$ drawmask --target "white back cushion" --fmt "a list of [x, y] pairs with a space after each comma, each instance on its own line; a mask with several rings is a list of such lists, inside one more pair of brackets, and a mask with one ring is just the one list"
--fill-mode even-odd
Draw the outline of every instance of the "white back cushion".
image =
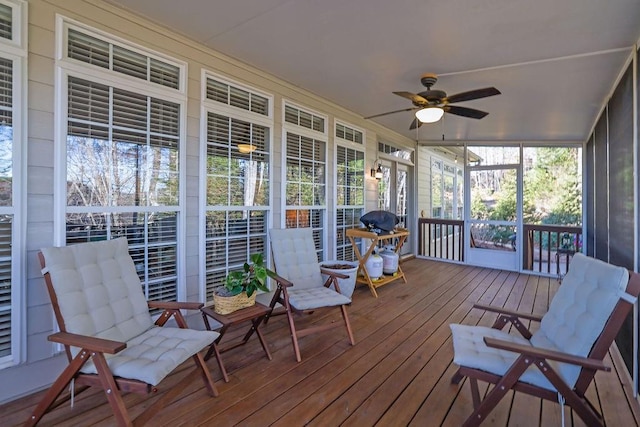
[[274, 259], [276, 271], [279, 275], [292, 282], [297, 289], [323, 286], [324, 282], [320, 272], [320, 268], [314, 243], [312, 231], [310, 228], [293, 228], [289, 229], [270, 229], [272, 254]]
[[628, 280], [628, 274], [627, 270], [584, 255], [580, 253], [576, 253], [571, 261], [570, 267], [551, 303], [548, 312], [544, 315], [539, 329], [532, 337], [530, 341], [534, 346], [547, 348], [558, 349], [564, 352], [576, 355], [587, 356], [596, 340], [602, 331], [621, 295], [625, 291]]
[[134, 264], [128, 252], [128, 244], [125, 237], [112, 240], [79, 244], [65, 247], [55, 247], [42, 249], [46, 267], [50, 274], [67, 332], [115, 340], [125, 342], [149, 329], [153, 324]]

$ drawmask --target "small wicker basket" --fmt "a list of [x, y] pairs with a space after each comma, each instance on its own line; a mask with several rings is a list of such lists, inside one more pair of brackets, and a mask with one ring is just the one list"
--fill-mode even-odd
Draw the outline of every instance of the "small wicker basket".
[[214, 307], [214, 311], [219, 314], [224, 315], [229, 314], [240, 309], [255, 305], [256, 297], [256, 291], [249, 298], [245, 292], [241, 293], [233, 296], [220, 296], [213, 293]]

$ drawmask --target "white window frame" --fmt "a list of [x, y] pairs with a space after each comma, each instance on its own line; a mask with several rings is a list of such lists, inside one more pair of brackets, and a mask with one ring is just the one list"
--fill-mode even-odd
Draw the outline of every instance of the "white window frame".
[[[66, 161], [68, 110], [67, 94], [69, 76], [75, 77], [175, 103], [180, 106], [178, 159], [180, 167], [178, 177], [179, 198], [176, 206], [157, 206], [139, 207], [135, 210], [142, 213], [151, 212], [176, 212], [178, 217], [176, 227], [176, 298], [183, 301], [186, 297], [185, 268], [185, 251], [186, 221], [185, 217], [186, 187], [186, 153], [187, 97], [186, 84], [187, 64], [176, 59], [167, 57], [123, 39], [98, 30], [61, 15], [56, 15], [55, 111], [54, 164], [54, 229], [53, 237], [54, 245], [63, 246], [66, 242], [66, 214], [80, 211], [85, 212], [93, 211], [103, 213], [131, 212], [131, 206], [98, 206], [79, 209], [67, 206], [66, 201], [67, 192], [66, 187], [67, 168]], [[178, 67], [180, 74], [179, 89], [174, 89], [72, 59], [66, 58], [67, 34], [68, 28], [73, 28], [134, 51], [172, 64]]]
[[[135, 87], [145, 86], [156, 87], [162, 95], [175, 96], [178, 92], [180, 100], [187, 97], [187, 63], [137, 44], [128, 40], [100, 30], [60, 14], [56, 14], [56, 64], [64, 64], [65, 69], [74, 70], [85, 73], [88, 69], [92, 70], [90, 76], [96, 73], [123, 79], [130, 82]], [[152, 82], [145, 82], [140, 79], [76, 60], [67, 56], [67, 31], [69, 27], [110, 43], [115, 44], [142, 55], [176, 66], [180, 70], [179, 89], [171, 89]]]
[[[274, 123], [274, 96], [253, 87], [248, 86], [211, 71], [203, 69], [201, 73], [201, 107], [199, 161], [200, 180], [199, 227], [199, 249], [201, 261], [199, 268], [200, 283], [199, 284], [200, 300], [206, 303], [212, 301], [212, 296], [207, 294], [207, 266], [205, 261], [206, 257], [206, 215], [210, 210], [218, 211], [259, 210], [266, 212], [267, 217], [266, 228], [267, 236], [273, 220], [273, 208], [274, 186], [270, 185], [268, 205], [263, 207], [231, 206], [223, 207], [218, 205], [212, 210], [207, 203], [207, 136], [208, 116], [209, 112], [244, 121], [269, 128], [269, 160], [270, 178], [273, 183]], [[256, 113], [237, 107], [217, 102], [207, 98], [207, 78], [212, 79], [263, 97], [267, 99], [269, 103], [267, 115]], [[265, 250], [265, 259], [268, 265], [270, 257], [270, 250]]]
[[12, 148], [12, 206], [0, 208], [0, 214], [13, 215], [11, 264], [11, 354], [0, 358], [0, 370], [26, 361], [27, 332], [26, 321], [27, 278], [25, 253], [26, 237], [26, 199], [25, 195], [27, 178], [26, 172], [28, 107], [27, 102], [28, 60], [27, 41], [28, 19], [28, 2], [20, 0], [0, 0], [0, 3], [12, 7], [13, 40], [0, 39], [0, 56], [13, 62], [12, 78], [13, 76], [12, 89], [13, 98], [12, 115], [13, 141]]
[[[329, 139], [328, 130], [328, 116], [308, 108], [302, 106], [288, 99], [283, 99], [281, 108], [282, 114], [282, 129], [281, 186], [281, 228], [286, 228], [286, 213], [288, 209], [294, 207], [286, 204], [287, 170], [287, 133], [291, 133], [299, 136], [311, 138], [316, 140], [323, 141], [325, 145], [325, 196], [324, 205], [306, 205], [294, 206], [298, 210], [324, 210], [323, 222], [320, 228], [320, 237], [322, 245], [320, 251], [324, 255], [319, 261], [325, 260], [328, 255], [327, 236], [328, 210], [328, 187], [329, 183], [327, 177], [330, 171], [328, 160]], [[311, 129], [291, 123], [285, 121], [285, 111], [286, 105], [321, 118], [324, 120], [324, 128], [322, 132]]]
[[[335, 209], [333, 209], [333, 224], [335, 225], [336, 241], [333, 250], [336, 258], [338, 258], [338, 246], [337, 237], [339, 234], [337, 213], [339, 209], [361, 209], [362, 214], [364, 214], [366, 205], [366, 178], [367, 174], [366, 159], [366, 135], [365, 130], [337, 119], [334, 122], [334, 153], [333, 164], [336, 165], [334, 172], [334, 179], [337, 178], [337, 163], [338, 165], [337, 152], [338, 148], [341, 147], [361, 152], [363, 156], [363, 183], [362, 187], [363, 197], [363, 203], [360, 205], [342, 205], [338, 203], [338, 187], [336, 179], [333, 189], [333, 199], [335, 202]], [[361, 133], [363, 142], [362, 144], [349, 140], [341, 138], [336, 135], [338, 125], [357, 131]], [[356, 257], [353, 261], [357, 261]]]

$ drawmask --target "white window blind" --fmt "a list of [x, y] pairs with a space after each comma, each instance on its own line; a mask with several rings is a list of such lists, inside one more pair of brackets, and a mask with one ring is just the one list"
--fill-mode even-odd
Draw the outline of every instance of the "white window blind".
[[363, 132], [360, 131], [348, 126], [336, 122], [335, 131], [335, 137], [363, 145], [364, 136]]
[[[67, 148], [67, 196], [66, 235], [67, 244], [108, 239], [124, 236], [128, 238], [129, 248], [148, 300], [177, 300], [177, 241], [179, 171], [180, 109], [177, 103], [121, 89], [105, 84], [68, 76]], [[95, 207], [102, 208], [97, 213]]]
[[286, 160], [287, 164], [286, 203], [290, 206], [325, 206], [326, 177], [325, 172], [326, 168], [325, 153], [327, 144], [323, 141], [287, 132], [286, 139]]
[[175, 65], [135, 51], [74, 28], [69, 28], [67, 36], [67, 54], [70, 58], [149, 82], [159, 84], [168, 88], [179, 89], [180, 77], [180, 68]]
[[0, 358], [12, 355], [12, 349], [11, 308], [12, 300], [12, 270], [11, 266], [12, 262], [11, 244], [12, 238], [12, 215], [1, 215], [0, 218]]
[[206, 213], [206, 301], [212, 300], [212, 293], [215, 288], [224, 284], [224, 280], [229, 271], [241, 270], [243, 265], [249, 258], [251, 254], [260, 253], [267, 255], [268, 250], [266, 242], [268, 210], [248, 209], [220, 210], [212, 209]]
[[290, 123], [309, 129], [319, 132], [325, 133], [325, 119], [322, 117], [306, 111], [297, 108], [290, 105], [285, 105], [285, 122]]
[[265, 116], [269, 116], [269, 99], [256, 93], [244, 89], [209, 77], [206, 83], [206, 93], [207, 99], [244, 110], [259, 114]]
[[13, 40], [13, 18], [12, 14], [13, 12], [12, 7], [4, 4], [0, 4], [0, 37], [9, 40]]
[[[222, 285], [227, 274], [231, 271], [241, 270], [252, 254], [261, 253], [268, 257], [267, 234], [270, 207], [269, 202], [270, 180], [270, 151], [271, 129], [261, 116], [261, 124], [246, 120], [247, 114], [241, 113], [242, 119], [208, 110], [206, 129], [206, 152], [205, 265], [205, 300], [210, 301], [215, 288]], [[207, 77], [206, 83], [207, 99], [261, 115], [269, 115], [269, 99], [231, 85]], [[207, 104], [212, 111], [215, 105]]]
[[[5, 58], [0, 58], [0, 208], [1, 212], [0, 217], [0, 361], [4, 358], [10, 359], [18, 342], [12, 341], [12, 318], [14, 314], [12, 310], [12, 304], [15, 297], [13, 293], [16, 289], [12, 280], [12, 264], [14, 256], [12, 250], [14, 209], [13, 190], [14, 167], [13, 162], [14, 143], [13, 138], [13, 110], [14, 106], [13, 91], [13, 61]], [[0, 9], [0, 22], [4, 19]]]
[[323, 241], [323, 229], [325, 225], [326, 207], [326, 142], [324, 141], [296, 134], [288, 131], [286, 137], [286, 228], [293, 228], [312, 227], [319, 260], [323, 260], [325, 253]]
[[[270, 129], [267, 127], [209, 112], [207, 116], [207, 206], [267, 206], [269, 201], [269, 139]], [[253, 150], [247, 153], [241, 151], [241, 145], [252, 146]]]
[[336, 172], [337, 195], [336, 206], [336, 253], [337, 259], [355, 261], [356, 257], [349, 239], [346, 235], [346, 229], [358, 227], [360, 223], [359, 218], [364, 214], [364, 179], [365, 173], [364, 152], [339, 145], [336, 148], [337, 159]]

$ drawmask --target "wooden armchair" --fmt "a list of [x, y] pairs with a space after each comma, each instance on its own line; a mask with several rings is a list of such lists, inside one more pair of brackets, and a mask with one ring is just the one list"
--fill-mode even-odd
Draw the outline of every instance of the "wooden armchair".
[[[147, 303], [133, 262], [128, 252], [128, 243], [124, 237], [114, 240], [43, 249], [38, 255], [60, 332], [48, 336], [49, 341], [63, 344], [69, 363], [39, 403], [26, 425], [34, 425], [49, 411], [64, 401], [57, 398], [72, 380], [81, 392], [89, 386], [98, 386], [103, 388], [119, 425], [131, 425], [132, 421], [119, 392], [135, 392], [148, 393], [157, 391], [157, 384], [183, 362], [192, 357], [197, 367], [171, 390], [166, 393], [135, 420], [136, 424], [144, 424], [200, 373], [209, 393], [217, 397], [218, 392], [199, 351], [214, 343], [218, 332], [189, 330], [180, 309], [198, 310], [201, 303], [151, 302]], [[165, 310], [154, 323], [149, 313], [149, 307]], [[179, 327], [162, 327], [173, 315]], [[220, 368], [224, 369], [217, 349], [216, 355]]]
[[[301, 357], [298, 339], [310, 334], [323, 331], [341, 326], [337, 321], [308, 327], [301, 329], [296, 327], [295, 316], [325, 308], [334, 308], [339, 309], [342, 315], [347, 334], [351, 344], [355, 343], [348, 316], [346, 306], [351, 303], [351, 299], [341, 294], [337, 278], [346, 278], [346, 275], [328, 271], [322, 271], [318, 261], [311, 228], [299, 228], [297, 229], [274, 229], [270, 230], [272, 252], [278, 278], [276, 278], [277, 286], [270, 303], [272, 310], [270, 315], [265, 318], [265, 324], [271, 314], [286, 314], [288, 319], [296, 360], [300, 363]], [[326, 281], [322, 279], [322, 272], [329, 276]], [[274, 311], [278, 303], [282, 308]]]
[[[454, 361], [459, 367], [451, 382], [457, 384], [465, 377], [469, 378], [474, 410], [465, 422], [465, 426], [480, 425], [510, 389], [557, 402], [566, 402], [587, 425], [603, 425], [603, 419], [584, 395], [598, 370], [611, 371], [603, 360], [640, 292], [640, 276], [626, 270], [577, 253], [574, 257], [569, 270], [551, 303], [548, 311], [543, 317], [484, 306], [476, 307], [500, 313], [492, 327], [451, 324], [454, 350]], [[496, 384], [481, 401], [478, 386], [478, 380]], [[522, 320], [540, 321], [540, 327], [533, 335], [523, 324]], [[512, 324], [521, 336], [510, 334], [501, 330], [506, 324]]]

